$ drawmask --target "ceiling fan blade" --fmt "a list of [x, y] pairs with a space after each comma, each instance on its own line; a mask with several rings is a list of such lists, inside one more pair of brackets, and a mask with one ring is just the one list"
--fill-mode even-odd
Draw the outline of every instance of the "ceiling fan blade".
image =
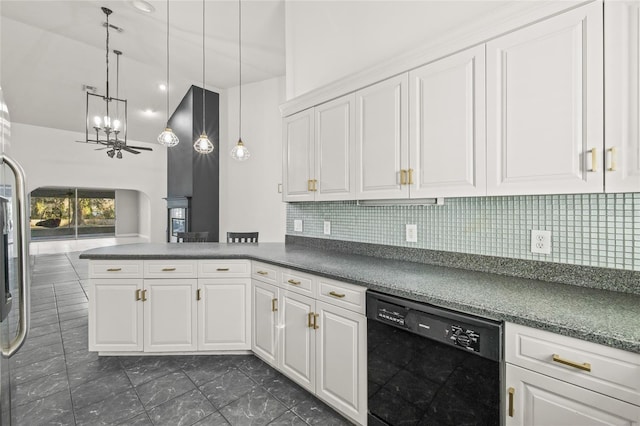
[[96, 151], [100, 150], [104, 150], [109, 148], [108, 146], [104, 146], [104, 147], [97, 148], [95, 149]]
[[133, 149], [130, 148], [132, 147], [124, 146], [121, 149], [131, 153], [134, 154], [138, 154], [141, 153]]
[[135, 146], [131, 146], [127, 145], [128, 148], [132, 148], [138, 150], [152, 151], [152, 148], [146, 147]]

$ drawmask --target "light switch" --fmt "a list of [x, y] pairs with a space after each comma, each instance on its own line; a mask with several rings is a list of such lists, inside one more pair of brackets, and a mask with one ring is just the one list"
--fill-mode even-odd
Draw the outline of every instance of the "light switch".
[[329, 221], [324, 221], [324, 235], [330, 235], [331, 233], [331, 222]]
[[415, 224], [407, 224], [406, 227], [406, 241], [409, 242], [417, 242], [417, 225]]
[[303, 221], [298, 219], [294, 220], [294, 231], [297, 232], [302, 232], [303, 230]]

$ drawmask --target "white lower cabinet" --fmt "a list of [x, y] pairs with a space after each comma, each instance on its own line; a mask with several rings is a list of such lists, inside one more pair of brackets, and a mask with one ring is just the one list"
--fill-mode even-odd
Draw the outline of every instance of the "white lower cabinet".
[[[282, 278], [268, 281], [254, 274], [253, 284], [253, 312], [252, 349], [255, 354], [279, 370], [301, 386], [358, 424], [366, 425], [367, 405], [366, 321], [364, 314], [364, 288], [304, 274], [299, 274], [292, 278], [293, 270], [273, 271]], [[292, 284], [290, 280], [296, 281], [301, 284]], [[307, 291], [315, 297], [307, 296]]]

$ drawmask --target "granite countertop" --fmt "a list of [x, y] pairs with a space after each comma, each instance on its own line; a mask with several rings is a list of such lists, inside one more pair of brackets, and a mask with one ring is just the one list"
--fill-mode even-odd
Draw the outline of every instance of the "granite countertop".
[[93, 249], [80, 254], [82, 259], [196, 259], [239, 258], [261, 261], [351, 283], [365, 286], [371, 289], [419, 301], [492, 319], [512, 322], [633, 352], [640, 353], [640, 299], [639, 295], [548, 282], [425, 264], [334, 252], [292, 244], [269, 243], [251, 244], [185, 243], [181, 244], [131, 244]]

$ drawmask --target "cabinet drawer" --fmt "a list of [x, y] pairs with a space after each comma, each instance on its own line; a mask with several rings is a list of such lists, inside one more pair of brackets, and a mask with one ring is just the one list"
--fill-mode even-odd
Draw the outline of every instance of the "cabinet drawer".
[[571, 383], [635, 404], [640, 406], [640, 354], [633, 353], [577, 339], [523, 326], [507, 323], [505, 327], [505, 352], [506, 362], [526, 368]]
[[143, 278], [143, 261], [139, 260], [91, 260], [89, 263], [89, 278]]
[[358, 313], [365, 314], [365, 296], [366, 288], [364, 287], [324, 278], [317, 278], [317, 282], [318, 290], [317, 299], [333, 305], [340, 306]]
[[265, 282], [273, 284], [278, 284], [278, 274], [279, 268], [273, 265], [263, 263], [254, 261], [252, 263], [252, 278]]
[[246, 260], [200, 260], [198, 263], [198, 278], [246, 277], [249, 277], [251, 272], [250, 265], [250, 261]]
[[197, 278], [197, 261], [193, 260], [154, 260], [144, 261], [144, 278]]
[[280, 287], [314, 298], [315, 298], [315, 284], [313, 276], [287, 269], [282, 271], [282, 277], [280, 283]]

